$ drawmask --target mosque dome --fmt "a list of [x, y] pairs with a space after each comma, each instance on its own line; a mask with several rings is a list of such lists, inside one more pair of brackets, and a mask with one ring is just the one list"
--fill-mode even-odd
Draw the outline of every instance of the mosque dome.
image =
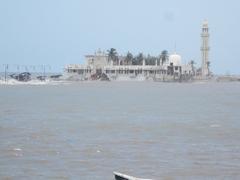
[[169, 63], [173, 63], [174, 66], [180, 66], [181, 64], [181, 56], [175, 53], [169, 56]]

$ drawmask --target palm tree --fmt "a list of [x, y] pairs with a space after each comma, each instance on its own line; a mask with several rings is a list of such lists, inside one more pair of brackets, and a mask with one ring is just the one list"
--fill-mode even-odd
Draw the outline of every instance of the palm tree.
[[134, 57], [133, 57], [132, 61], [132, 65], [138, 65], [138, 61], [136, 56]]
[[128, 52], [125, 59], [126, 64], [128, 65], [132, 64], [133, 58], [133, 57], [132, 53]]
[[117, 52], [115, 48], [110, 48], [110, 50], [107, 50], [108, 54], [108, 61], [113, 61], [114, 64], [117, 64], [118, 63], [118, 59]]
[[138, 63], [136, 64], [141, 65], [143, 64], [143, 62], [144, 58], [143, 53], [139, 53], [136, 58]]
[[195, 69], [194, 64], [196, 64], [193, 59], [192, 61], [191, 59], [190, 63], [192, 70], [194, 76], [195, 74]]
[[152, 55], [148, 54], [145, 59], [145, 61], [146, 65], [150, 65], [151, 61], [151, 56]]
[[207, 63], [208, 75], [210, 75], [210, 61], [207, 61]]
[[146, 61], [146, 65], [156, 65], [158, 58], [154, 56], [151, 56], [149, 53], [145, 60]]
[[163, 64], [167, 61], [168, 61], [168, 51], [167, 50], [163, 50], [161, 53], [160, 57], [161, 61], [162, 65]]

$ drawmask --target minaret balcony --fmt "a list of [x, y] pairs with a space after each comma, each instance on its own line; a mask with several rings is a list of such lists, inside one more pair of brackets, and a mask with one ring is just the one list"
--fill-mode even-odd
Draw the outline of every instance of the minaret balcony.
[[210, 47], [201, 47], [201, 51], [209, 51], [210, 49]]
[[209, 37], [209, 34], [207, 33], [202, 33], [201, 36], [201, 37], [205, 38], [203, 37]]

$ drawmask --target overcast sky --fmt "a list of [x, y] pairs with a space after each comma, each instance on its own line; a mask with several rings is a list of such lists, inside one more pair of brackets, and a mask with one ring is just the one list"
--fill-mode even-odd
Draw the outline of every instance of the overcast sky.
[[200, 42], [201, 24], [204, 19], [208, 19], [210, 30], [210, 44], [211, 48], [210, 55], [211, 67], [213, 72], [219, 74], [231, 73], [240, 74], [240, 59], [237, 54], [240, 52], [240, 13], [239, 9], [240, 5], [240, 1], [236, 0], [163, 0], [56, 0], [0, 0], [0, 63], [1, 71], [3, 68], [2, 64], [18, 65], [37, 65], [46, 64], [51, 65], [53, 71], [61, 71], [64, 65], [70, 63], [84, 63], [84, 54], [90, 54], [99, 48], [106, 50], [112, 47], [116, 48], [119, 54], [124, 54], [129, 51], [135, 54], [142, 52], [146, 54], [158, 55], [165, 49], [172, 53], [174, 50], [175, 41], [177, 46], [177, 52], [182, 56], [184, 63], [192, 59], [197, 62], [197, 66], [201, 64]]

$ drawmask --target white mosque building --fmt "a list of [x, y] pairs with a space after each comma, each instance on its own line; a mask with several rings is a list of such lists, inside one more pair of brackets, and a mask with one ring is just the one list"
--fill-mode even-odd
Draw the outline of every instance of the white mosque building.
[[128, 81], [132, 80], [139, 81], [149, 80], [162, 81], [171, 81], [180, 80], [182, 75], [190, 77], [193, 73], [192, 66], [189, 64], [183, 64], [181, 56], [176, 53], [171, 54], [166, 62], [162, 62], [158, 63], [156, 59], [155, 65], [146, 65], [144, 58], [142, 65], [124, 65], [120, 59], [118, 65], [114, 65], [113, 61], [109, 60], [108, 55], [103, 51], [99, 50], [93, 55], [85, 55], [86, 64], [81, 64], [68, 65], [64, 68], [69, 78], [77, 80], [90, 80], [95, 79], [95, 75], [105, 74], [109, 80]]
[[[65, 69], [67, 79], [76, 80], [92, 80], [101, 79], [103, 74], [104, 79], [120, 81], [132, 81], [130, 80], [139, 81], [151, 80], [156, 81], [181, 81], [193, 79], [196, 74], [192, 64], [184, 64], [180, 55], [175, 52], [169, 55], [169, 58], [165, 61], [160, 60], [159, 64], [156, 59], [155, 65], [146, 65], [145, 59], [141, 65], [127, 65], [123, 63], [124, 57], [120, 56], [117, 64], [110, 60], [108, 54], [103, 51], [99, 50], [92, 55], [85, 55], [85, 64], [71, 64], [66, 66]], [[209, 37], [208, 30], [208, 25], [207, 21], [204, 21], [201, 34], [202, 40], [202, 46], [201, 50], [202, 54], [202, 65], [200, 77], [206, 77], [209, 73], [209, 63], [208, 56], [209, 52], [208, 41]]]

